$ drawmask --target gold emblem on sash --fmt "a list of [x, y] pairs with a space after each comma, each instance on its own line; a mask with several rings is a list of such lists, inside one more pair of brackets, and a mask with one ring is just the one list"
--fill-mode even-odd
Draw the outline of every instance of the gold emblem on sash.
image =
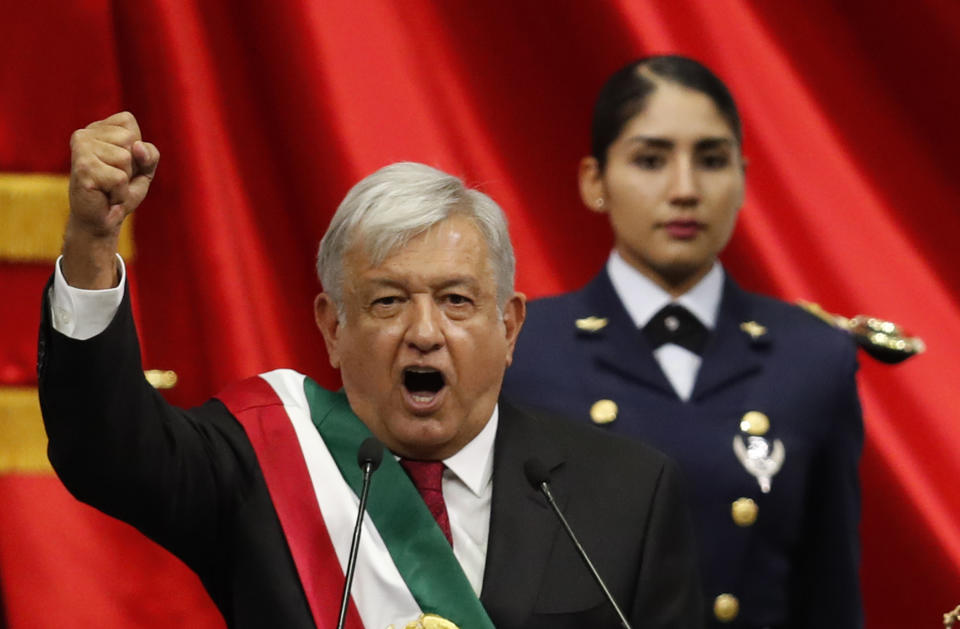
[[[417, 619], [406, 624], [404, 629], [460, 629], [456, 624], [442, 617], [435, 614], [422, 614]], [[392, 624], [386, 629], [395, 629]]]

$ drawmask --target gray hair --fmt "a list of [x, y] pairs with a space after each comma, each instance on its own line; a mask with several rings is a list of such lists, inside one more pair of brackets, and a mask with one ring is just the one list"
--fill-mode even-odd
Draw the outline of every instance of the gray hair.
[[453, 215], [462, 215], [472, 219], [486, 242], [497, 288], [497, 304], [501, 311], [514, 292], [515, 259], [505, 216], [500, 207], [487, 195], [465, 186], [462, 180], [432, 167], [412, 162], [399, 162], [382, 168], [361, 180], [348, 192], [335, 213], [327, 230], [320, 243], [317, 259], [317, 273], [321, 282], [343, 318], [343, 258], [355, 242], [363, 245], [374, 266], [381, 264], [388, 256], [413, 238]]

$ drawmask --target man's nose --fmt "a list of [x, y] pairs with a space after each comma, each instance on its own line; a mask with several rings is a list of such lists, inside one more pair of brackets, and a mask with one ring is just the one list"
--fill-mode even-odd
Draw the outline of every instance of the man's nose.
[[441, 348], [444, 342], [440, 319], [443, 315], [433, 299], [424, 296], [420, 298], [414, 298], [410, 314], [411, 319], [406, 330], [406, 342], [421, 352], [429, 352]]
[[687, 207], [694, 207], [700, 202], [700, 192], [693, 160], [689, 158], [681, 158], [676, 161], [670, 183], [670, 203], [676, 206]]

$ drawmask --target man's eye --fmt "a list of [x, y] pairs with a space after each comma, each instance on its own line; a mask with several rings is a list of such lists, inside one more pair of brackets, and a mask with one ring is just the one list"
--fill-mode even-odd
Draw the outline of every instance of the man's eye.
[[704, 168], [716, 170], [725, 168], [730, 162], [729, 156], [722, 154], [710, 154], [701, 156], [700, 163]]
[[373, 306], [386, 307], [396, 305], [400, 303], [400, 298], [396, 296], [386, 296], [384, 297], [379, 297], [373, 301]]
[[450, 294], [445, 297], [446, 301], [453, 305], [466, 305], [472, 303], [472, 300], [467, 297], [463, 295], [457, 294]]
[[651, 170], [655, 170], [665, 166], [666, 160], [664, 156], [657, 154], [642, 154], [634, 157], [633, 162], [642, 169]]

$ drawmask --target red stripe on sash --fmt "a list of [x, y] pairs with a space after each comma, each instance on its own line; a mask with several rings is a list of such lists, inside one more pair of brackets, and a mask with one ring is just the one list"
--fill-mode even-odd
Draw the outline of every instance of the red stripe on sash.
[[[293, 558], [316, 625], [320, 629], [335, 629], [343, 588], [344, 575], [323, 519], [294, 428], [283, 407], [283, 402], [263, 378], [254, 377], [229, 386], [217, 396], [243, 426], [254, 449]], [[347, 629], [364, 629], [352, 597], [349, 603], [346, 624]]]

